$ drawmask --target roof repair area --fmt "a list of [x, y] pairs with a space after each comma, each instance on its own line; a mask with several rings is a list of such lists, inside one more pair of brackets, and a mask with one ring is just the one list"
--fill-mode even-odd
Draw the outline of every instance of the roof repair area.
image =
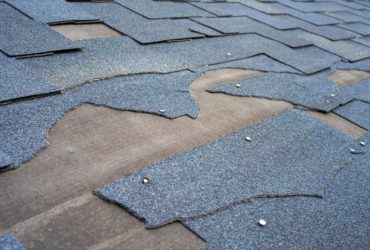
[[0, 0], [0, 250], [87, 249], [99, 250], [140, 249], [166, 250], [225, 249], [368, 249], [370, 245], [370, 94], [370, 1], [366, 0], [36, 0]]

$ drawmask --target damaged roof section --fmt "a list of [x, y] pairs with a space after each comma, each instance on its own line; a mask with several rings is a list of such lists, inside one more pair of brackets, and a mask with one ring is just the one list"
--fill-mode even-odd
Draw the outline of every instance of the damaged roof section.
[[[157, 227], [175, 220], [184, 220], [206, 215], [228, 207], [232, 205], [258, 197], [267, 197], [301, 195], [322, 197], [323, 191], [330, 182], [334, 174], [348, 162], [350, 151], [354, 144], [351, 138], [299, 110], [291, 110], [287, 109], [259, 122], [225, 136], [177, 154], [135, 171], [95, 191], [105, 199], [123, 206], [140, 218], [146, 219], [147, 227]], [[151, 183], [144, 183], [145, 178], [149, 179]]]

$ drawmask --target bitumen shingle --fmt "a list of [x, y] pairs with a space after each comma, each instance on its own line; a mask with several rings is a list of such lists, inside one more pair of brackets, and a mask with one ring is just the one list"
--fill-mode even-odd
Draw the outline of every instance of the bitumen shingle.
[[342, 28], [345, 29], [355, 32], [362, 35], [370, 35], [370, 25], [365, 24], [361, 23], [344, 23], [342, 24], [338, 24], [337, 26]]
[[[200, 249], [366, 249], [370, 240], [369, 231], [368, 207], [370, 206], [370, 190], [367, 181], [370, 177], [370, 160], [369, 151], [370, 133], [366, 133], [355, 142], [358, 146], [361, 142], [365, 142], [366, 146], [357, 148], [366, 154], [351, 155], [350, 163], [336, 174], [324, 192], [324, 198], [298, 196], [279, 198], [260, 198], [250, 202], [238, 204], [220, 212], [193, 220], [181, 222], [195, 233], [207, 241], [206, 245]], [[267, 222], [265, 226], [258, 225], [261, 218]]]
[[[182, 220], [206, 215], [240, 202], [261, 196], [275, 196], [304, 195], [321, 197], [325, 188], [331, 180], [333, 175], [348, 162], [350, 151], [354, 144], [352, 139], [329, 126], [299, 110], [291, 110], [287, 109], [242, 129], [139, 169], [96, 190], [97, 194], [110, 201], [119, 204], [140, 218], [145, 219], [147, 227], [156, 227], [174, 220]], [[151, 183], [143, 183], [144, 177], [149, 178]], [[246, 140], [250, 136], [250, 141]]]
[[18, 240], [10, 233], [7, 233], [0, 235], [0, 250], [26, 250]]
[[22, 15], [19, 11], [13, 8], [4, 2], [0, 2], [0, 50], [10, 56], [19, 56], [37, 54], [58, 51], [82, 48], [67, 38], [55, 31], [46, 24], [41, 22], [35, 21]]
[[12, 163], [9, 157], [0, 150], [0, 169], [8, 166]]
[[366, 130], [370, 130], [370, 104], [362, 101], [355, 100], [343, 106], [337, 108], [333, 110], [333, 112], [358, 125], [361, 127], [365, 128]]

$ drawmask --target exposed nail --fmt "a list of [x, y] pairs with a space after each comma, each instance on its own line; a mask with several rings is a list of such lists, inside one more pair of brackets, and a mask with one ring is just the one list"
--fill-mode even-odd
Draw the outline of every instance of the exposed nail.
[[250, 137], [246, 137], [247, 142], [248, 141], [251, 141], [251, 138]]
[[261, 219], [260, 221], [259, 219], [259, 223], [261, 226], [265, 226], [266, 225], [266, 221]]

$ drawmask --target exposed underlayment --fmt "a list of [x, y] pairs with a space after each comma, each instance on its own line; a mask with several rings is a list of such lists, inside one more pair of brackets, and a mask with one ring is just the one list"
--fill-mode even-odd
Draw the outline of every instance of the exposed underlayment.
[[365, 102], [355, 100], [343, 106], [336, 108], [333, 112], [358, 125], [368, 130], [370, 130], [370, 104]]
[[[322, 197], [323, 191], [330, 182], [334, 174], [349, 162], [350, 149], [354, 146], [353, 140], [325, 124], [299, 110], [291, 110], [287, 109], [266, 119], [217, 139], [177, 154], [135, 171], [96, 190], [97, 194], [107, 200], [122, 206], [140, 218], [145, 219], [147, 227], [157, 227], [175, 220], [182, 220], [207, 215], [228, 207], [232, 205], [258, 197], [273, 197], [301, 195]], [[145, 183], [144, 178], [148, 178], [151, 182]]]
[[0, 249], [5, 250], [26, 250], [18, 240], [10, 233], [5, 233], [7, 234], [0, 235]]
[[75, 24], [55, 25], [50, 27], [52, 28], [61, 34], [74, 41], [76, 40], [87, 39], [97, 38], [104, 37], [111, 37], [122, 36], [124, 35], [116, 31], [101, 23], [98, 23], [94, 24]]
[[[369, 188], [365, 185], [369, 172], [369, 141], [370, 73], [370, 4], [364, 1], [324, 0], [209, 0], [172, 1], [168, 0], [42, 0], [38, 1], [14, 0], [0, 0], [0, 133], [0, 235], [10, 233], [27, 249], [196, 249], [203, 246], [208, 249], [307, 248], [366, 249], [369, 241]], [[155, 203], [162, 203], [141, 213], [149, 218], [149, 226], [121, 208], [91, 193], [120, 177], [129, 178], [146, 166], [155, 165], [186, 154], [181, 165], [160, 166], [165, 170], [139, 180], [140, 188], [155, 188], [159, 177], [167, 175], [170, 179], [161, 179], [161, 186], [172, 183], [168, 192], [155, 189], [146, 202], [133, 188], [124, 192], [137, 211], [142, 205], [163, 194]], [[268, 139], [261, 141], [254, 135], [240, 136], [226, 146], [221, 143], [226, 137], [255, 128]], [[202, 215], [190, 225], [195, 235], [179, 222], [174, 222], [159, 229], [144, 229], [179, 219], [188, 220]], [[177, 182], [176, 173], [193, 178]], [[270, 195], [297, 195], [293, 197], [261, 198]], [[240, 174], [234, 175], [228, 169], [240, 170], [248, 169]], [[216, 141], [213, 152], [204, 149]], [[220, 90], [225, 93], [211, 93], [207, 89]], [[258, 225], [260, 219], [267, 221], [265, 226]], [[0, 250], [4, 246], [0, 236]], [[255, 164], [249, 164], [252, 157]]]
[[354, 83], [366, 78], [370, 77], [370, 73], [365, 71], [355, 70], [338, 70], [329, 76], [329, 77], [336, 85], [338, 88], [343, 87], [349, 84]]
[[[367, 153], [351, 156], [351, 162], [335, 175], [332, 181], [325, 191], [323, 198], [307, 197], [263, 198], [246, 203], [239, 204], [215, 214], [200, 218], [196, 220], [182, 222], [209, 243], [201, 249], [227, 248], [246, 249], [287, 249], [292, 248], [333, 249], [366, 249], [370, 240], [369, 234], [368, 211], [370, 196], [370, 190], [367, 181], [370, 177], [369, 172], [369, 153], [370, 137], [368, 133], [357, 140], [357, 145], [364, 141], [367, 146], [361, 148]], [[266, 221], [266, 225], [261, 227], [258, 223], [262, 219]]]

